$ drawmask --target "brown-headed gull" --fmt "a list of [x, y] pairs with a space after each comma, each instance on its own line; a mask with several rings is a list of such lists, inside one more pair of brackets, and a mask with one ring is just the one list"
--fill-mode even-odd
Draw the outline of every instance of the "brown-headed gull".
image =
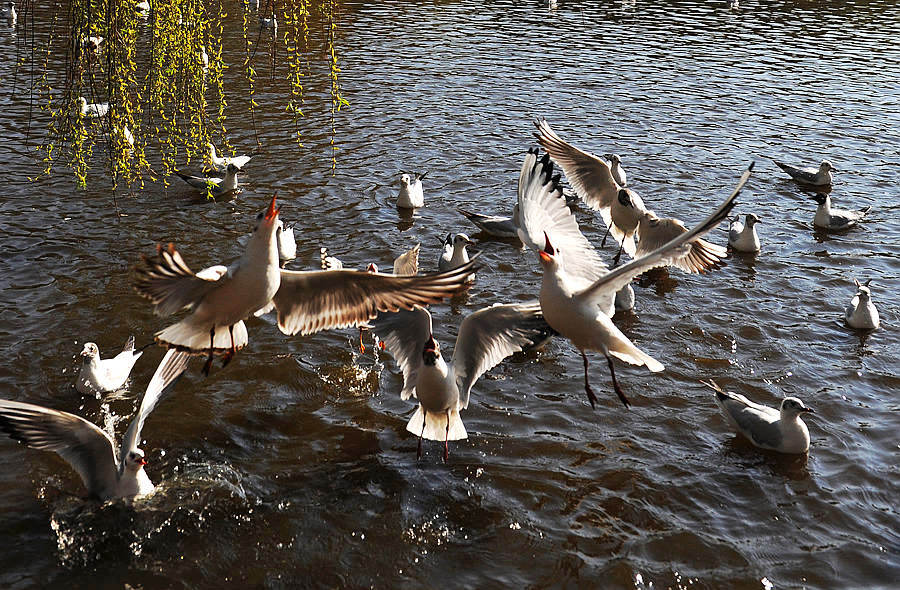
[[818, 228], [835, 231], [849, 229], [857, 225], [870, 211], [872, 207], [866, 207], [863, 209], [854, 211], [832, 208], [830, 195], [822, 193], [818, 193], [811, 197], [818, 204], [813, 223]]
[[82, 394], [104, 393], [117, 390], [125, 384], [137, 360], [142, 355], [142, 351], [136, 351], [134, 337], [130, 336], [123, 350], [113, 358], [101, 359], [98, 345], [92, 342], [85, 343], [81, 354], [83, 358], [81, 368], [75, 384], [77, 390]]
[[[634, 365], [643, 366], [654, 372], [663, 370], [663, 365], [636, 347], [610, 320], [615, 293], [631, 282], [634, 277], [655, 267], [670, 265], [692, 247], [691, 242], [715, 227], [723, 220], [734, 206], [736, 197], [750, 176], [751, 164], [730, 196], [705, 220], [689, 231], [678, 234], [653, 251], [611, 271], [600, 270], [601, 276], [592, 281], [571, 271], [565, 249], [560, 248], [559, 243], [569, 244], [578, 242], [564, 233], [556, 234], [558, 225], [548, 222], [543, 230], [544, 246], [538, 253], [543, 272], [540, 300], [545, 319], [552, 328], [571, 341], [581, 352], [584, 363], [586, 393], [593, 407], [597, 399], [589, 385], [587, 350], [597, 350], [606, 356], [615, 392], [625, 405], [630, 405], [615, 378], [613, 357]], [[540, 229], [542, 221], [547, 219], [546, 212], [558, 207], [563, 200], [557, 177], [553, 177], [553, 166], [546, 158], [539, 160], [535, 151], [530, 150], [525, 159], [520, 177], [520, 203], [526, 232], [532, 235]]]
[[810, 439], [807, 427], [799, 414], [814, 412], [797, 397], [787, 397], [782, 400], [779, 410], [752, 402], [742, 395], [732, 392], [727, 392], [711, 380], [700, 382], [716, 391], [716, 400], [728, 420], [735, 429], [757, 447], [789, 454], [804, 454], [809, 450]]
[[446, 272], [407, 277], [350, 270], [292, 271], [280, 269], [275, 231], [279, 213], [274, 195], [264, 215], [251, 236], [242, 257], [229, 267], [216, 266], [197, 273], [191, 271], [173, 245], [157, 247], [157, 255], [152, 258], [144, 257], [144, 265], [137, 269], [136, 291], [153, 302], [156, 315], [167, 316], [188, 307], [193, 311], [179, 322], [156, 333], [156, 340], [163, 346], [209, 356], [203, 371], [208, 374], [214, 354], [223, 356], [226, 364], [249, 340], [243, 320], [252, 314], [259, 315], [274, 308], [278, 313], [278, 328], [287, 335], [308, 335], [322, 330], [355, 326], [374, 318], [378, 313], [437, 302], [456, 293], [464, 286], [466, 275], [474, 270], [475, 259], [459, 268]]
[[422, 447], [421, 439], [444, 441], [444, 461], [449, 457], [448, 441], [468, 438], [459, 411], [468, 407], [471, 388], [481, 375], [515, 352], [520, 351], [546, 338], [549, 328], [541, 316], [540, 305], [536, 302], [520, 304], [496, 304], [468, 315], [461, 324], [449, 365], [441, 356], [441, 348], [433, 337], [432, 318], [428, 310], [421, 308], [380, 316], [373, 321], [373, 330], [394, 357], [403, 374], [404, 384], [401, 393], [402, 399], [417, 398], [420, 404], [405, 428], [419, 437], [417, 457], [421, 457]]
[[400, 178], [400, 188], [397, 197], [397, 208], [409, 209], [425, 207], [422, 180], [428, 172], [420, 174], [416, 174], [414, 181], [409, 174], [402, 174]]
[[755, 252], [759, 251], [761, 247], [759, 238], [755, 226], [759, 222], [759, 218], [753, 213], [749, 213], [745, 215], [745, 223], [741, 223], [739, 215], [731, 220], [729, 228], [729, 236], [728, 243], [731, 248], [737, 251], [744, 252]]
[[833, 184], [833, 177], [832, 172], [837, 172], [837, 169], [827, 160], [822, 161], [818, 168], [813, 167], [799, 168], [773, 160], [777, 165], [797, 182], [805, 185], [818, 186], [827, 186]]
[[119, 498], [128, 498], [153, 492], [154, 486], [143, 468], [148, 464], [139, 446], [143, 424], [171, 384], [183, 373], [189, 358], [187, 354], [171, 350], [166, 354], [150, 382], [141, 402], [140, 408], [127, 429], [118, 453], [110, 436], [95, 425], [75, 415], [37, 405], [0, 399], [0, 428], [14, 439], [32, 448], [56, 452], [72, 466], [82, 478], [88, 497], [104, 501]]
[[877, 329], [880, 324], [879, 314], [872, 300], [869, 286], [871, 281], [870, 279], [861, 285], [858, 280], [854, 280], [857, 290], [850, 303], [845, 310], [845, 319], [847, 324], [851, 327], [857, 329], [868, 330]]
[[[213, 143], [208, 143], [209, 151], [209, 160], [213, 167], [220, 170], [226, 170], [229, 164], [234, 164], [238, 169], [242, 169], [251, 159], [252, 155], [248, 156], [246, 155], [229, 157], [223, 156], [219, 156]], [[206, 56], [205, 49], [201, 48], [203, 51], [203, 56]], [[204, 62], [208, 64], [208, 57]]]
[[209, 193], [214, 197], [216, 197], [230, 194], [238, 190], [238, 175], [239, 167], [233, 163], [229, 163], [226, 167], [226, 172], [223, 178], [189, 175], [176, 171], [176, 175], [190, 186], [203, 194]]

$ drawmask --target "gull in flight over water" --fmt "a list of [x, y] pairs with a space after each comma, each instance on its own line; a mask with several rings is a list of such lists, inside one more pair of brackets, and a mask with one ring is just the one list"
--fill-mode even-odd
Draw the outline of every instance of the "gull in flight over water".
[[823, 229], [837, 231], [849, 229], [857, 225], [870, 211], [872, 207], [865, 207], [864, 209], [855, 211], [832, 208], [830, 195], [822, 193], [816, 193], [811, 199], [817, 202], [818, 206], [813, 221], [814, 226]]
[[815, 186], [825, 186], [833, 184], [833, 172], [838, 172], [828, 160], [822, 161], [818, 168], [811, 167], [803, 168], [798, 168], [773, 160], [777, 166], [778, 166], [796, 181], [801, 184]]
[[872, 300], [869, 286], [871, 279], [862, 284], [855, 280], [853, 280], [858, 290], [845, 310], [845, 319], [847, 324], [851, 327], [856, 329], [871, 330], [876, 329], [880, 326], [879, 314]]
[[725, 391], [711, 380], [700, 382], [716, 391], [716, 400], [728, 420], [735, 429], [757, 447], [789, 454], [804, 454], [809, 450], [810, 439], [807, 427], [800, 417], [801, 413], [810, 413], [814, 411], [796, 397], [783, 398], [779, 410], [752, 402], [742, 395]]
[[278, 312], [278, 328], [286, 335], [317, 333], [322, 330], [355, 326], [374, 318], [378, 312], [394, 311], [437, 302], [458, 292], [465, 285], [465, 276], [475, 269], [475, 259], [457, 269], [412, 277], [405, 277], [351, 270], [291, 271], [280, 269], [275, 231], [279, 213], [274, 195], [263, 217], [257, 225], [241, 258], [229, 267], [214, 266], [194, 274], [172, 244], [157, 247], [157, 255], [152, 258], [144, 257], [144, 265], [137, 269], [136, 292], [153, 302], [156, 315], [168, 316], [184, 308], [192, 309], [187, 317], [157, 333], [156, 340], [162, 345], [196, 354], [208, 354], [203, 373], [208, 374], [214, 355], [223, 356], [224, 365], [249, 341], [243, 320], [252, 315], [260, 315], [274, 309]]
[[210, 152], [209, 159], [214, 168], [221, 170], [226, 170], [229, 164], [234, 164], [238, 169], [242, 169], [251, 159], [253, 155], [246, 155], [230, 157], [223, 156], [219, 156], [214, 145], [210, 142], [208, 145]]
[[431, 313], [422, 308], [380, 316], [373, 321], [373, 330], [394, 357], [403, 374], [402, 399], [417, 398], [420, 405], [406, 426], [407, 430], [419, 437], [417, 459], [422, 455], [422, 438], [444, 442], [444, 461], [449, 457], [448, 441], [468, 438], [459, 411], [468, 407], [471, 389], [481, 375], [515, 352], [525, 349], [547, 337], [548, 327], [541, 316], [540, 305], [536, 302], [520, 304], [495, 304], [468, 315], [461, 324], [449, 365], [441, 355], [441, 346], [434, 340]]
[[189, 185], [203, 194], [210, 193], [213, 197], [217, 197], [233, 193], [238, 190], [238, 175], [239, 167], [233, 163], [229, 163], [226, 168], [226, 175], [222, 178], [189, 175], [176, 171], [176, 175]]
[[143, 424], [171, 384], [183, 373], [189, 358], [187, 354], [172, 350], [167, 352], [149, 384], [137, 413], [128, 427], [117, 455], [114, 443], [108, 434], [90, 422], [72, 414], [32, 404], [0, 399], [0, 428], [14, 439], [32, 448], [56, 452], [72, 466], [82, 478], [88, 497], [104, 501], [153, 493], [154, 487], [144, 469], [147, 464], [143, 451], [139, 447]]
[[102, 393], [114, 391], [123, 386], [127, 380], [136, 362], [143, 353], [135, 350], [135, 341], [132, 335], [128, 340], [123, 350], [113, 358], [101, 359], [98, 346], [92, 342], [86, 342], [80, 355], [84, 358], [75, 386], [81, 394]]
[[537, 252], [543, 271], [540, 301], [545, 320], [552, 328], [571, 341], [580, 350], [584, 363], [586, 393], [593, 408], [597, 399], [589, 384], [587, 350], [599, 351], [606, 357], [615, 392], [626, 407], [630, 403], [616, 380], [613, 362], [614, 357], [634, 365], [645, 366], [652, 372], [663, 371], [663, 365], [636, 347], [610, 320], [615, 293], [631, 282], [634, 277], [653, 268], [671, 264], [692, 248], [692, 241], [708, 232], [725, 219], [735, 204], [735, 199], [749, 177], [753, 165], [743, 174], [730, 196], [705, 220], [689, 231], [677, 234], [653, 251], [611, 271], [599, 267], [597, 279], [587, 280], [570, 261], [587, 259], [593, 250], [578, 228], [570, 211], [566, 217], [558, 213], [560, 208], [565, 207], [557, 176], [553, 176], [553, 167], [546, 157], [539, 160], [535, 150], [529, 150], [520, 175], [519, 198], [523, 221], [523, 242], [538, 250], [535, 245], [538, 232], [543, 233], [544, 247]]
[[731, 248], [737, 251], [744, 252], [756, 252], [760, 250], [760, 241], [755, 226], [759, 222], [759, 218], [753, 213], [749, 213], [745, 215], [745, 223], [741, 223], [739, 215], [732, 219], [729, 228], [729, 236], [728, 243]]
[[417, 173], [413, 181], [408, 173], [400, 176], [400, 188], [397, 197], [397, 208], [409, 209], [425, 207], [422, 180], [428, 172], [419, 175]]
[[89, 118], [97, 118], [105, 116], [109, 111], [110, 106], [109, 103], [88, 103], [85, 97], [78, 97], [79, 111], [82, 116]]

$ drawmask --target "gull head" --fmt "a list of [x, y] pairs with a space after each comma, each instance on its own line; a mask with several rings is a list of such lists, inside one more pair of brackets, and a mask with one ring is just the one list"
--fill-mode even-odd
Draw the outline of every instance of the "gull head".
[[607, 160], [608, 159], [611, 165], [616, 165], [621, 163], [621, 159], [619, 155], [615, 154], [608, 154], [605, 156]]
[[236, 175], [240, 169], [238, 166], [233, 163], [229, 163], [226, 168], [226, 172], [227, 174]]
[[828, 196], [822, 193], [816, 193], [813, 197], [809, 197], [820, 205], [824, 205], [826, 202], [828, 198]]
[[475, 243], [466, 234], [462, 233], [458, 233], [453, 237], [452, 244], [455, 249], [464, 249], [467, 245], [471, 245]]
[[745, 219], [746, 217], [746, 225], [750, 227], [754, 226], [755, 224], [759, 222], [759, 219], [755, 214], [751, 213], [747, 213]]
[[819, 168], [820, 172], [837, 172], [838, 170], [832, 165], [830, 161], [824, 159], [821, 163]]
[[440, 356], [440, 347], [436, 340], [433, 337], [433, 335], [429, 335], [429, 337], [425, 344], [423, 351], [423, 363], [427, 366], [434, 366], [438, 357]]
[[556, 251], [550, 241], [546, 231], [544, 233], [545, 241], [545, 245], [544, 249], [538, 252], [540, 263], [541, 261], [542, 266], [549, 269], [554, 267], [558, 264], [555, 257]]
[[780, 408], [781, 417], [795, 418], [802, 413], [813, 413], [813, 409], [805, 405], [799, 398], [793, 397], [787, 397], [782, 400]]
[[411, 178], [409, 174], [403, 174], [400, 178], [400, 183], [402, 187], [409, 187], [411, 183]]
[[283, 231], [283, 224], [278, 218], [281, 206], [276, 207], [277, 191], [266, 210], [257, 215], [257, 224], [253, 232], [256, 233], [263, 229], [267, 231], [269, 236], [280, 227]]
[[148, 463], [145, 458], [144, 453], [140, 448], [136, 448], [130, 451], [129, 451], [125, 458], [125, 470], [133, 472], [137, 472], [144, 468]]
[[858, 280], [854, 280], [857, 290], [856, 296], [859, 297], [860, 301], [863, 302], [869, 299], [871, 296], [870, 290], [868, 286], [871, 281], [871, 279], [861, 284]]
[[99, 350], [97, 344], [90, 342], [86, 342], [82, 351], [81, 355], [87, 362], [99, 356]]

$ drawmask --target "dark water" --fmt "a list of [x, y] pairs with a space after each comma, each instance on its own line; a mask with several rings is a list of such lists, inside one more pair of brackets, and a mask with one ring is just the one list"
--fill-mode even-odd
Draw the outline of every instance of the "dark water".
[[[593, 412], [583, 394], [580, 357], [568, 343], [556, 340], [542, 352], [515, 356], [479, 380], [464, 419], [470, 438], [453, 446], [446, 466], [435, 443], [417, 463], [414, 438], [403, 428], [414, 406], [399, 399], [400, 377], [392, 361], [354, 353], [352, 330], [285, 339], [268, 318], [249, 321], [250, 344], [229, 367], [204, 380], [194, 369], [146, 422], [143, 445], [159, 492], [131, 507], [85, 504], [59, 491], [81, 491], [80, 480], [58, 457], [0, 441], [0, 587], [344, 587], [887, 588], [900, 581], [898, 495], [898, 260], [897, 183], [900, 172], [900, 6], [894, 2], [744, 2], [737, 13], [718, 2], [561, 3], [554, 12], [541, 2], [378, 3], [342, 6], [338, 39], [343, 91], [351, 106], [337, 115], [337, 171], [331, 177], [325, 76], [310, 77], [303, 147], [298, 149], [282, 119], [278, 84], [260, 70], [258, 131], [263, 151], [248, 167], [244, 191], [234, 202], [196, 203], [182, 186], [154, 184], [117, 200], [124, 216], [117, 218], [102, 175], [81, 191], [63, 170], [31, 184], [38, 167], [23, 144], [28, 105], [10, 82], [16, 49], [8, 32], [0, 49], [3, 117], [0, 284], [1, 395], [74, 411], [122, 434], [162, 351], [151, 347], [139, 363], [127, 392], [114, 398], [81, 397], [72, 387], [82, 343], [91, 339], [110, 355], [133, 333], [143, 343], [165, 325], [131, 289], [131, 267], [159, 241], [175, 240], [193, 269], [233, 259], [273, 190], [286, 202], [282, 217], [302, 228], [298, 268], [313, 267], [321, 244], [350, 264], [382, 263], [419, 241], [425, 270], [435, 267], [440, 237], [450, 231], [476, 232], [453, 208], [509, 211], [523, 152], [533, 143], [531, 118], [545, 115], [563, 137], [595, 153], [617, 152], [648, 206], [692, 223], [724, 197], [751, 158], [758, 166], [737, 210], [759, 215], [763, 252], [734, 258], [716, 274], [698, 277], [672, 271], [667, 279], [637, 285], [636, 312], [617, 321], [636, 343], [667, 366], [662, 374], [620, 365], [619, 377], [635, 405], [626, 412], [611, 393], [606, 368], [595, 359], [591, 374], [603, 401]], [[710, 378], [766, 404], [795, 394], [814, 407], [809, 459], [763, 454], [733, 434], [699, 379]], [[468, 296], [432, 310], [447, 347], [463, 315], [488, 304], [535, 297], [541, 277], [534, 256], [505, 242], [479, 239], [486, 270]], [[812, 163], [827, 157], [840, 169], [832, 195], [837, 205], [874, 207], [865, 225], [842, 235], [824, 235], [811, 228], [814, 205], [770, 162], [769, 157]], [[884, 328], [864, 337], [843, 326], [842, 309], [853, 294], [852, 278], [870, 279]], [[400, 172], [427, 169], [426, 207], [408, 219], [392, 205]], [[229, 121], [230, 142], [252, 150], [254, 130], [237, 106]], [[586, 235], [599, 245], [603, 221], [583, 206], [577, 213]], [[226, 42], [225, 60], [240, 61], [243, 40], [233, 33]], [[234, 8], [225, 31], [240, 27]]]

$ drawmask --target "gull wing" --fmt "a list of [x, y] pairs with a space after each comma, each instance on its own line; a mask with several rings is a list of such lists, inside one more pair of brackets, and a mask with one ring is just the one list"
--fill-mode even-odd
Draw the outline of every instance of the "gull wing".
[[460, 383], [460, 407], [467, 408], [471, 389], [479, 377], [513, 353], [523, 350], [546, 336], [550, 329], [543, 317], [539, 301], [534, 301], [523, 304], [496, 304], [477, 311], [467, 316], [462, 322], [453, 352], [452, 364], [456, 378]]
[[211, 185], [218, 186], [223, 180], [223, 178], [211, 177], [202, 177], [185, 174], [180, 172], [175, 173], [185, 182], [189, 185], [197, 189], [205, 191]]
[[752, 162], [740, 178], [737, 185], [733, 191], [717, 209], [702, 222], [689, 231], [681, 234], [655, 250], [647, 254], [611, 271], [579, 294], [579, 297], [590, 298], [597, 298], [617, 291], [631, 282], [634, 277], [653, 268], [673, 264], [677, 259], [690, 253], [692, 245], [688, 242], [705, 234], [715, 227], [726, 218], [735, 205], [735, 200], [748, 179], [753, 168]]
[[818, 170], [810, 168], [804, 169], [799, 168], [773, 160], [776, 164], [778, 166], [795, 180], [802, 183], [815, 185], [817, 180], [817, 174]]
[[783, 436], [779, 426], [780, 412], [772, 408], [751, 402], [745, 396], [723, 390], [713, 381], [700, 382], [715, 390], [717, 402], [729, 420], [738, 431], [757, 445], [765, 448], [778, 449], [781, 445]]
[[116, 466], [113, 443], [107, 434], [95, 425], [73, 414], [36, 405], [0, 399], [0, 428], [14, 439], [36, 449], [54, 451], [69, 463], [80, 474], [89, 495], [98, 496], [105, 490], [112, 489], [117, 483]]
[[417, 245], [395, 259], [393, 265], [393, 274], [400, 276], [414, 276], [418, 274], [418, 264], [420, 244], [415, 244]]
[[170, 315], [185, 307], [192, 307], [201, 301], [205, 295], [218, 286], [218, 280], [226, 274], [227, 269], [223, 266], [211, 267], [195, 274], [188, 268], [180, 254], [175, 248], [174, 243], [170, 243], [166, 248], [158, 244], [156, 257], [143, 256], [144, 266], [136, 268], [138, 276], [134, 286], [138, 294], [150, 300], [155, 306], [154, 311], [157, 315], [164, 316]]
[[608, 210], [615, 198], [620, 187], [615, 181], [608, 163], [595, 155], [579, 149], [561, 139], [552, 129], [546, 119], [540, 117], [534, 123], [538, 130], [536, 136], [541, 146], [562, 169], [575, 191], [592, 209], [607, 213], [604, 219], [608, 216]]
[[402, 276], [353, 270], [309, 271], [281, 271], [281, 285], [273, 300], [278, 313], [278, 325], [282, 332], [288, 335], [300, 333], [304, 335], [327, 329], [340, 328], [361, 324], [376, 317], [378, 312], [396, 311], [437, 302], [456, 293], [465, 286], [467, 276], [477, 270], [477, 254], [468, 263], [448, 271], [417, 276]]
[[[638, 232], [639, 239], [635, 252], [635, 257], [640, 257], [648, 254], [658, 249], [669, 242], [688, 232], [683, 222], [675, 218], [659, 218], [649, 211], [642, 220]], [[699, 273], [716, 268], [727, 255], [727, 249], [723, 247], [699, 238], [694, 238], [681, 255], [673, 258], [667, 265], [675, 266], [688, 273]]]
[[119, 456], [119, 470], [123, 471], [125, 458], [129, 452], [133, 450], [139, 445], [141, 432], [145, 420], [164, 396], [164, 392], [182, 375], [190, 358], [190, 353], [170, 348], [166, 353], [152, 378], [142, 399], [140, 407], [136, 415], [132, 420], [126, 432], [121, 444]]
[[518, 233], [523, 243], [535, 250], [542, 250], [545, 244], [544, 232], [558, 251], [557, 256], [567, 274], [590, 284], [608, 271], [598, 253], [581, 232], [574, 215], [565, 203], [557, 178], [552, 178], [553, 166], [546, 155], [539, 160], [536, 149], [528, 151], [520, 173], [518, 188], [519, 224]]
[[512, 217], [506, 216], [494, 216], [475, 213], [462, 208], [457, 208], [458, 212], [467, 218], [482, 231], [492, 236], [499, 237], [514, 238], [518, 236], [515, 221]]
[[386, 348], [394, 358], [403, 374], [404, 382], [400, 397], [405, 400], [416, 395], [415, 389], [418, 371], [423, 364], [423, 351], [426, 343], [432, 333], [432, 321], [430, 313], [424, 308], [417, 307], [411, 310], [402, 310], [395, 313], [380, 314], [375, 320], [371, 322], [372, 330], [384, 343]]

